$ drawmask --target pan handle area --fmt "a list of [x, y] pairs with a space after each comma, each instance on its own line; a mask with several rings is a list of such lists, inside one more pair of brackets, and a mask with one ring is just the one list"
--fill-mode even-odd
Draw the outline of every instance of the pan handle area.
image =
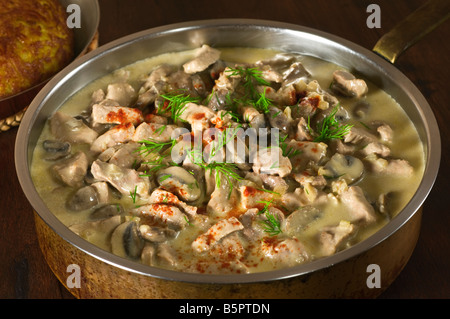
[[375, 45], [373, 51], [392, 63], [394, 63], [400, 55], [410, 47], [419, 41], [423, 37], [447, 20], [450, 16], [450, 0], [429, 0], [399, 23], [390, 31], [381, 37]]

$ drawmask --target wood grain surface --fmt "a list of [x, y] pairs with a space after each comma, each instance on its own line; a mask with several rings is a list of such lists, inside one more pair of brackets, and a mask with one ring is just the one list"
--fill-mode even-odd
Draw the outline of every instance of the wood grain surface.
[[[257, 0], [195, 0], [187, 1], [165, 0], [99, 0], [101, 15], [99, 30], [99, 41], [100, 45], [131, 33], [167, 24], [195, 20], [219, 18], [254, 18], [281, 21], [303, 25], [337, 35], [371, 50], [378, 39], [387, 32], [401, 19], [405, 17], [425, 1], [419, 0], [341, 0], [337, 1], [323, 0], [279, 0], [275, 1]], [[450, 205], [446, 202], [450, 194], [450, 168], [447, 164], [450, 159], [450, 92], [449, 88], [450, 78], [449, 60], [450, 50], [450, 21], [446, 22], [404, 53], [395, 64], [421, 91], [432, 107], [440, 127], [442, 142], [442, 161], [439, 175], [433, 189], [424, 205], [424, 215], [420, 238], [411, 259], [397, 279], [379, 298], [384, 299], [400, 298], [405, 299], [438, 299], [450, 297], [450, 237], [449, 233], [450, 219]], [[0, 299], [71, 299], [72, 297], [58, 281], [47, 265], [40, 251], [35, 230], [32, 210], [21, 189], [16, 174], [14, 162], [14, 147], [17, 128], [0, 133], [0, 194], [1, 198], [0, 219]], [[381, 11], [381, 28], [368, 28], [366, 24], [368, 4], [379, 4]]]

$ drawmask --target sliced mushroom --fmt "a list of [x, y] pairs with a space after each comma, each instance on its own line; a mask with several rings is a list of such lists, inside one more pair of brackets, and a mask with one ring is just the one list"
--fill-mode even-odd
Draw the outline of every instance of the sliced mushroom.
[[170, 238], [174, 238], [177, 233], [176, 231], [172, 229], [155, 226], [151, 226], [144, 224], [139, 227], [140, 232], [143, 238], [151, 242], [158, 243], [163, 242], [169, 239]]
[[304, 206], [292, 212], [286, 219], [285, 222], [285, 232], [290, 236], [296, 236], [307, 228], [313, 222], [322, 216], [323, 212], [319, 208], [312, 206]]
[[270, 107], [268, 114], [268, 119], [271, 126], [271, 127], [279, 129], [282, 133], [288, 134], [292, 119], [287, 116], [282, 110], [276, 107]]
[[353, 156], [336, 153], [331, 158], [323, 167], [319, 168], [318, 173], [326, 178], [331, 179], [336, 179], [341, 178], [345, 180], [349, 185], [355, 182], [360, 179], [364, 172], [364, 166], [363, 162], [359, 159]]
[[186, 170], [182, 167], [176, 166], [172, 166], [158, 171], [157, 176], [157, 180], [160, 186], [170, 192], [175, 194], [179, 196], [182, 200], [190, 202], [194, 201], [200, 198], [201, 194], [201, 190], [199, 184], [193, 175]]
[[43, 146], [44, 150], [49, 154], [44, 158], [47, 160], [57, 160], [65, 157], [70, 154], [71, 150], [71, 144], [68, 142], [59, 141], [55, 140], [46, 140], [43, 142]]
[[145, 242], [140, 233], [139, 228], [138, 219], [134, 218], [123, 223], [118, 226], [113, 232], [111, 236], [111, 251], [116, 255], [122, 257], [139, 258], [144, 247]]
[[90, 186], [84, 186], [76, 191], [74, 195], [71, 197], [67, 203], [68, 208], [73, 211], [80, 211], [88, 209], [93, 207], [98, 204], [98, 200], [97, 193], [94, 187]]
[[119, 204], [108, 204], [98, 208], [91, 213], [90, 218], [95, 220], [98, 219], [102, 219], [118, 215], [121, 215], [124, 211], [123, 207]]

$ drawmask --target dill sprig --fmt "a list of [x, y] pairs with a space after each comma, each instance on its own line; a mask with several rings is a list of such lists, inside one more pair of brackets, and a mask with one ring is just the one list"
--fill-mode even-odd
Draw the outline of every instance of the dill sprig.
[[176, 140], [172, 140], [168, 142], [161, 142], [154, 140], [149, 139], [147, 140], [142, 140], [138, 142], [142, 145], [136, 149], [140, 154], [145, 156], [152, 153], [160, 153], [167, 148], [172, 149], [174, 145], [175, 145], [177, 141]]
[[258, 110], [264, 113], [269, 113], [269, 108], [272, 103], [270, 99], [266, 97], [266, 91], [264, 88], [263, 92], [259, 92], [256, 87], [256, 85], [268, 86], [271, 84], [262, 77], [262, 71], [255, 68], [245, 68], [239, 66], [235, 68], [229, 68], [225, 71], [231, 76], [240, 76], [243, 81], [243, 86], [245, 93], [243, 98], [233, 100], [238, 103], [245, 104], [253, 105]]
[[202, 167], [206, 170], [211, 170], [211, 174], [213, 170], [216, 172], [215, 177], [216, 187], [220, 187], [222, 182], [221, 177], [222, 174], [226, 179], [231, 187], [232, 189], [232, 180], [238, 181], [242, 180], [242, 177], [238, 174], [236, 172], [238, 169], [237, 165], [233, 163], [219, 162], [210, 162], [212, 163], [203, 164]]
[[136, 203], [137, 195], [137, 184], [132, 192], [131, 190], [130, 192], [130, 196], [132, 200], [133, 204]]
[[273, 200], [269, 200], [271, 201], [257, 201], [257, 203], [263, 203], [264, 207], [258, 212], [258, 215], [264, 215], [266, 218], [266, 220], [262, 220], [261, 223], [263, 230], [271, 236], [275, 236], [281, 233], [282, 233], [281, 226], [281, 221], [274, 214], [269, 211], [269, 208], [272, 204]]
[[[222, 184], [222, 177], [226, 179], [230, 187], [230, 191], [229, 195], [230, 197], [233, 187], [233, 181], [239, 181], [243, 179], [236, 171], [238, 171], [238, 166], [234, 163], [223, 162], [213, 161], [209, 162], [205, 162], [203, 154], [202, 149], [194, 146], [194, 148], [189, 151], [188, 155], [192, 163], [204, 169], [205, 171], [210, 170], [210, 174], [215, 173], [215, 179], [216, 187], [219, 188]], [[213, 158], [218, 150], [222, 149], [225, 145], [235, 138], [240, 126], [237, 126], [230, 134], [227, 129], [223, 133], [218, 136], [218, 139], [213, 141], [213, 144], [209, 154], [209, 158]]]
[[[344, 136], [348, 134], [353, 126], [349, 124], [341, 125], [335, 117], [339, 107], [339, 104], [335, 106], [335, 107], [330, 114], [325, 117], [318, 131], [318, 135], [312, 140], [315, 142], [324, 142], [328, 141], [332, 139], [343, 139]], [[310, 120], [308, 116], [308, 127], [311, 132], [310, 124]]]
[[156, 159], [151, 161], [142, 162], [142, 164], [150, 166], [143, 172], [144, 173], [139, 175], [142, 177], [149, 177], [153, 176], [154, 172], [158, 171], [169, 166], [171, 166], [171, 164], [162, 162], [164, 161], [164, 159], [168, 156], [161, 156]]
[[282, 151], [282, 155], [285, 157], [291, 158], [302, 153], [302, 151], [297, 149], [295, 149], [292, 147], [288, 147], [288, 143], [286, 142], [286, 138], [289, 136], [287, 135], [283, 136], [279, 136], [279, 141], [278, 145]]
[[[212, 147], [209, 155], [210, 157], [211, 158], [215, 156], [217, 151], [222, 149], [226, 145], [230, 142], [234, 140], [239, 130], [239, 129], [243, 126], [239, 125], [233, 129], [229, 128], [225, 129], [223, 132], [219, 133], [218, 139], [215, 140], [211, 142]], [[230, 130], [232, 130], [231, 134]]]
[[230, 92], [228, 92], [225, 97], [225, 102], [224, 109], [227, 111], [222, 114], [222, 117], [228, 115], [230, 115], [232, 119], [236, 121], [238, 124], [241, 120], [239, 113], [238, 115], [238, 110], [237, 101], [233, 99]]
[[170, 111], [172, 120], [176, 123], [178, 121], [185, 110], [188, 103], [194, 103], [198, 104], [202, 99], [199, 97], [193, 97], [182, 93], [178, 94], [172, 93], [168, 93], [166, 94], [162, 94], [161, 97], [168, 101], [168, 105], [164, 110]]

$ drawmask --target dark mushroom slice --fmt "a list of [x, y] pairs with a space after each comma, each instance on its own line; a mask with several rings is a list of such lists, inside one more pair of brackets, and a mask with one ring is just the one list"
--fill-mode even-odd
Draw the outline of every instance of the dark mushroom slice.
[[140, 233], [139, 228], [139, 218], [134, 218], [119, 225], [113, 232], [111, 236], [111, 250], [114, 254], [124, 258], [128, 257], [134, 259], [139, 258], [144, 247], [145, 242]]
[[95, 220], [98, 219], [102, 219], [114, 216], [123, 214], [124, 212], [122, 205], [118, 204], [107, 204], [96, 209], [91, 213], [90, 218]]
[[359, 159], [351, 155], [344, 155], [339, 153], [335, 153], [331, 158], [325, 165], [318, 170], [318, 174], [323, 176], [328, 179], [337, 179], [341, 178], [345, 180], [349, 185], [355, 182], [361, 178], [364, 172], [364, 166], [363, 162]]
[[300, 234], [313, 222], [318, 219], [323, 215], [323, 211], [316, 207], [312, 206], [305, 206], [296, 210], [289, 215], [286, 219], [284, 225], [284, 230], [287, 235], [292, 236], [296, 236]]
[[175, 237], [177, 233], [178, 232], [172, 229], [155, 226], [152, 226], [144, 224], [139, 227], [139, 229], [141, 234], [144, 239], [151, 242], [157, 243], [164, 242], [171, 238]]
[[267, 113], [268, 120], [272, 128], [276, 128], [280, 130], [283, 135], [288, 134], [292, 123], [292, 119], [291, 119], [280, 109], [276, 107], [270, 107], [268, 114]]
[[94, 187], [90, 186], [84, 186], [77, 190], [73, 196], [68, 200], [67, 205], [68, 208], [73, 211], [80, 211], [92, 208], [98, 204], [98, 200], [97, 193]]
[[47, 160], [57, 160], [65, 157], [69, 155], [71, 151], [71, 144], [68, 142], [61, 141], [55, 140], [45, 140], [42, 145], [43, 145], [43, 149], [47, 152], [48, 155], [44, 158]]

